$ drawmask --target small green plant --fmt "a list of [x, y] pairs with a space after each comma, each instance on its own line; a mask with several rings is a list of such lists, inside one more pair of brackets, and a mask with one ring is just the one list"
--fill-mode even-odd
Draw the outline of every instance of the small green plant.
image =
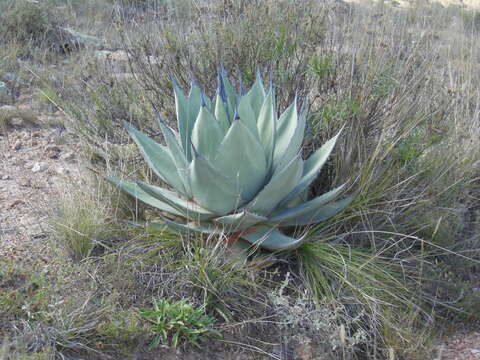
[[[296, 100], [278, 118], [273, 86], [266, 92], [259, 74], [250, 91], [238, 95], [223, 69], [220, 73], [218, 90], [215, 98], [211, 99], [194, 83], [188, 97], [174, 84], [179, 134], [170, 128], [159, 118], [159, 123], [167, 146], [162, 146], [128, 124], [129, 133], [139, 147], [148, 164], [159, 177], [173, 188], [175, 192], [141, 182], [134, 183], [111, 177], [106, 178], [122, 190], [147, 204], [167, 213], [171, 218], [162, 218], [160, 222], [150, 223], [151, 227], [168, 227], [175, 231], [214, 234], [227, 234], [230, 241], [242, 240], [249, 246], [257, 246], [272, 251], [290, 250], [299, 247], [307, 237], [293, 238], [280, 231], [277, 227], [307, 225], [326, 220], [343, 210], [350, 203], [351, 197], [333, 202], [344, 189], [342, 185], [311, 200], [305, 200], [309, 185], [315, 180], [334, 147], [338, 134], [323, 145], [306, 160], [302, 160], [301, 151], [306, 123], [306, 110], [297, 112]], [[173, 221], [174, 216], [185, 219], [185, 223]]]
[[207, 337], [221, 338], [221, 334], [210, 326], [215, 322], [215, 319], [204, 314], [204, 308], [195, 308], [184, 299], [179, 301], [174, 302], [164, 299], [162, 299], [153, 303], [153, 310], [144, 311], [140, 313], [141, 317], [151, 323], [150, 331], [156, 334], [149, 346], [151, 348], [159, 346], [161, 344], [166, 344], [175, 348], [182, 343], [195, 345], [200, 348], [200, 342]]
[[331, 56], [321, 55], [315, 54], [310, 60], [309, 67], [309, 71], [319, 80], [325, 80], [335, 68], [334, 60]]

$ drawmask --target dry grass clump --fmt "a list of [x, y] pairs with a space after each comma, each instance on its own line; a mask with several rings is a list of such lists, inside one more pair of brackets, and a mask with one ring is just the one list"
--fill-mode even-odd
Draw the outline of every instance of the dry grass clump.
[[83, 196], [79, 198], [80, 194], [73, 195], [70, 192], [69, 196], [62, 198], [63, 203], [58, 207], [57, 211], [56, 218], [52, 218], [52, 224], [54, 229], [55, 237], [60, 244], [65, 247], [72, 257], [76, 260], [81, 260], [90, 256], [95, 247], [103, 247], [102, 241], [108, 231], [108, 217], [105, 205], [93, 199], [88, 200]]

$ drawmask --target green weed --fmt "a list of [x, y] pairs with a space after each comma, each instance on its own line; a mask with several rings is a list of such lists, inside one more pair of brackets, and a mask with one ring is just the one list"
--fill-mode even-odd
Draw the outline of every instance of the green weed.
[[200, 347], [200, 343], [203, 339], [211, 336], [216, 337], [221, 337], [220, 333], [211, 327], [214, 323], [215, 319], [204, 314], [204, 309], [200, 308], [195, 308], [185, 300], [175, 301], [161, 299], [153, 303], [153, 310], [142, 311], [140, 315], [151, 324], [150, 331], [155, 334], [154, 338], [150, 344], [150, 349], [161, 344], [167, 344], [175, 348], [182, 343], [186, 343]]

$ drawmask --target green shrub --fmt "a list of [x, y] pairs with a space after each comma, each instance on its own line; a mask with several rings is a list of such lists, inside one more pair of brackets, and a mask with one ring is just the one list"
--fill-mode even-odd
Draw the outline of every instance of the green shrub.
[[0, 5], [0, 32], [3, 35], [1, 41], [4, 45], [7, 43], [19, 43], [23, 45], [19, 55], [30, 55], [34, 52], [32, 48], [40, 48], [59, 51], [62, 43], [61, 18], [53, 7], [52, 3], [48, 1], [35, 2], [24, 0], [13, 1], [9, 0]]
[[216, 337], [221, 337], [220, 333], [211, 327], [214, 323], [215, 319], [205, 315], [203, 308], [195, 308], [185, 300], [175, 301], [162, 299], [153, 303], [153, 310], [147, 310], [140, 313], [141, 316], [151, 324], [150, 331], [154, 334], [154, 338], [149, 346], [152, 348], [162, 344], [166, 344], [175, 347], [184, 343], [194, 345], [200, 348], [200, 342], [206, 338], [211, 336]]

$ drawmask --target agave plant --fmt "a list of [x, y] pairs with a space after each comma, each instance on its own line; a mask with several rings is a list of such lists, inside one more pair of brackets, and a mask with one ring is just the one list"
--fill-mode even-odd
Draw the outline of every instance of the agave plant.
[[246, 93], [241, 87], [239, 95], [222, 69], [216, 95], [212, 100], [193, 82], [188, 96], [174, 83], [178, 132], [171, 128], [158, 116], [159, 123], [166, 146], [159, 144], [130, 125], [126, 125], [128, 132], [136, 143], [149, 166], [170, 189], [155, 186], [140, 182], [134, 183], [112, 177], [107, 179], [125, 192], [161, 211], [160, 221], [149, 226], [166, 226], [176, 231], [226, 234], [231, 239], [240, 240], [273, 251], [289, 250], [298, 247], [306, 238], [293, 238], [281, 232], [280, 227], [314, 224], [334, 216], [349, 204], [350, 198], [332, 202], [343, 191], [343, 185], [311, 200], [304, 201], [309, 186], [319, 173], [335, 145], [338, 135], [328, 141], [307, 159], [302, 159], [301, 150], [306, 124], [306, 110], [298, 111], [296, 99], [278, 118], [272, 83], [266, 91], [259, 72], [251, 88]]

